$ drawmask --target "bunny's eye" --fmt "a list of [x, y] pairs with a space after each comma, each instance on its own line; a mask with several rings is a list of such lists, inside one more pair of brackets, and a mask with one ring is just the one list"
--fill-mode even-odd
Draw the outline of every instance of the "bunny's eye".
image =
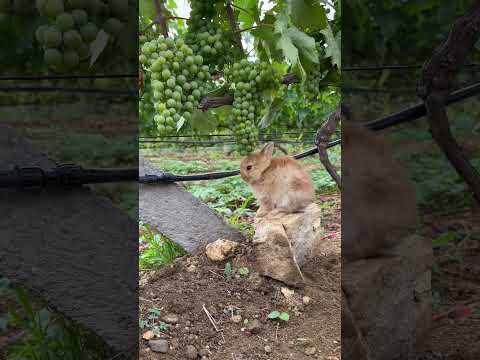
[[252, 169], [252, 165], [248, 165], [246, 168], [248, 171]]

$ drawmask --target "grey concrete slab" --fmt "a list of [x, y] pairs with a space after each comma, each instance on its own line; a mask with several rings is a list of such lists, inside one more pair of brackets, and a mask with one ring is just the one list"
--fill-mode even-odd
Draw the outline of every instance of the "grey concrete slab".
[[[225, 223], [223, 219], [212, 211], [207, 205], [195, 197], [181, 186], [176, 184], [140, 184], [139, 195], [139, 212], [140, 220], [153, 226], [162, 234], [183, 247], [189, 253], [196, 253], [203, 242], [209, 243], [221, 238], [241, 242], [243, 238], [240, 232]], [[161, 171], [144, 159], [140, 157], [140, 176], [157, 174]]]
[[[95, 333], [115, 350], [124, 352], [136, 347], [139, 341], [136, 333], [138, 325], [138, 223], [118, 209], [107, 199], [86, 188], [75, 190], [49, 190], [20, 192], [16, 190], [0, 189], [0, 274], [45, 300], [51, 307]], [[0, 169], [10, 169], [13, 165], [51, 167], [56, 165], [14, 130], [0, 124]]]

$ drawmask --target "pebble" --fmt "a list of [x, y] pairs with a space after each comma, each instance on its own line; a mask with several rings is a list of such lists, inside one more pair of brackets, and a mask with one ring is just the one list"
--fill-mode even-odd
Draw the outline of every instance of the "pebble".
[[290, 298], [294, 295], [294, 290], [288, 289], [290, 288], [282, 287], [281, 290], [282, 294], [286, 297], [285, 298], [289, 299]]
[[150, 340], [148, 344], [149, 344], [150, 349], [154, 352], [162, 353], [166, 353], [167, 352], [169, 348], [168, 341], [164, 339], [161, 339], [157, 340]]
[[174, 314], [168, 314], [164, 316], [162, 320], [166, 323], [169, 324], [177, 324], [179, 320], [178, 316]]
[[252, 334], [258, 334], [261, 332], [262, 328], [262, 326], [259, 320], [257, 319], [255, 319], [248, 323], [247, 328], [250, 332]]
[[145, 332], [142, 336], [143, 339], [145, 340], [149, 340], [153, 339], [155, 335], [154, 335], [153, 331], [149, 330]]
[[197, 349], [192, 345], [188, 345], [186, 348], [185, 355], [186, 353], [186, 358], [189, 359], [193, 360], [197, 359], [198, 353]]
[[265, 352], [267, 353], [271, 353], [272, 351], [272, 350], [271, 346], [267, 345], [264, 347]]
[[240, 323], [242, 320], [242, 316], [240, 315], [233, 315], [232, 317], [232, 321], [235, 323]]
[[305, 354], [311, 356], [309, 355], [314, 355], [316, 352], [316, 348], [314, 347], [309, 347], [305, 349]]
[[307, 296], [303, 296], [302, 300], [304, 305], [306, 305], [306, 306], [310, 304], [311, 302], [311, 298]]

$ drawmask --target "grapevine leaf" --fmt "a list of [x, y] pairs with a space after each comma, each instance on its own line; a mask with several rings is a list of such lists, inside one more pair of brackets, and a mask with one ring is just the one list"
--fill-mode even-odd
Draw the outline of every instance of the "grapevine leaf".
[[258, 0], [237, 0], [233, 1], [233, 4], [245, 10], [239, 10], [238, 15], [238, 20], [243, 28], [247, 28], [252, 26], [255, 22], [259, 22], [260, 18], [260, 10], [258, 4]]
[[282, 50], [283, 53], [288, 62], [293, 65], [297, 63], [299, 60], [299, 54], [298, 50], [293, 43], [291, 39], [287, 34], [283, 34], [280, 38], [277, 44], [277, 47]]
[[214, 114], [217, 114], [223, 116], [228, 116], [232, 111], [233, 110], [233, 106], [229, 105], [225, 105], [223, 106], [210, 111]]
[[339, 85], [341, 80], [340, 75], [338, 71], [334, 69], [331, 69], [327, 74], [327, 75], [320, 80], [319, 85], [319, 86], [334, 85]]
[[108, 43], [109, 38], [109, 34], [104, 31], [105, 30], [100, 30], [97, 35], [96, 39], [90, 44], [90, 49], [91, 57], [90, 62], [90, 66], [91, 68], [100, 55], [104, 50], [106, 47]]
[[266, 317], [271, 320], [276, 319], [280, 317], [280, 312], [278, 311], [274, 311], [270, 312], [268, 316]]
[[288, 28], [288, 19], [289, 21], [288, 15], [284, 12], [282, 12], [278, 14], [274, 25], [276, 34], [277, 33], [283, 34]]
[[[251, 30], [251, 34], [258, 39], [257, 40], [261, 42], [265, 48], [265, 52], [268, 50], [270, 57], [277, 60], [281, 60], [281, 51], [277, 48], [277, 44], [281, 36], [277, 33], [272, 32], [272, 28], [268, 26], [259, 26], [258, 28]], [[257, 47], [260, 48], [260, 45]]]
[[323, 6], [321, 6], [319, 2], [314, 0], [289, 0], [291, 11], [291, 15], [293, 23], [298, 27], [303, 30], [310, 29], [308, 30], [314, 31], [326, 28], [328, 22], [327, 15]]
[[320, 31], [324, 36], [326, 40], [327, 44], [325, 57], [331, 57], [332, 64], [336, 65], [340, 71], [341, 69], [341, 30], [334, 36], [332, 29], [328, 23], [326, 28]]
[[290, 38], [292, 42], [297, 48], [301, 57], [305, 59], [309, 62], [317, 64], [319, 63], [318, 54], [316, 47], [314, 38], [309, 36], [295, 27], [289, 27], [286, 32]]
[[213, 118], [214, 117], [209, 116], [208, 112], [198, 111], [200, 110], [195, 110], [192, 114], [191, 120], [190, 120], [192, 128], [199, 131], [200, 132], [206, 132], [208, 133], [214, 130], [217, 124], [216, 123]]
[[300, 81], [299, 82], [303, 84], [305, 82], [306, 78], [306, 72], [301, 62], [296, 62], [292, 68], [292, 71], [297, 77]]
[[277, 119], [281, 112], [283, 104], [283, 99], [279, 97], [276, 97], [270, 104], [266, 113], [262, 118], [258, 126], [262, 129], [266, 128], [273, 122]]
[[289, 314], [285, 312], [282, 312], [279, 316], [280, 319], [284, 321], [288, 321], [289, 319]]
[[150, 0], [140, 0], [139, 5], [139, 10], [140, 16], [142, 16], [147, 18], [152, 19], [156, 18], [156, 13], [154, 3], [154, 1]]

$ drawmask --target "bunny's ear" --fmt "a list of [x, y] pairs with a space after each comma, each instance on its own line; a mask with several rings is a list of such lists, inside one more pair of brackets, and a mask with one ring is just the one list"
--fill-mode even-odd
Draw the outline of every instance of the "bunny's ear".
[[262, 148], [261, 153], [263, 155], [269, 158], [271, 158], [273, 154], [274, 148], [274, 143], [270, 142], [269, 142]]

